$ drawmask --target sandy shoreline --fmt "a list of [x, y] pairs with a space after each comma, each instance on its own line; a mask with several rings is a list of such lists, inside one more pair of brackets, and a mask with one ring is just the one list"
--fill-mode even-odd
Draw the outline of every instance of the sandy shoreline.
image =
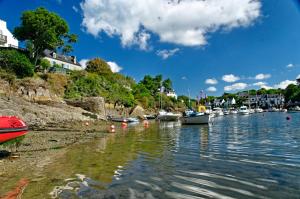
[[[20, 145], [17, 149], [11, 146], [0, 146], [0, 199], [7, 191], [9, 187], [10, 190], [15, 182], [11, 182], [16, 173], [31, 172], [35, 173], [37, 180], [43, 176], [43, 172], [47, 166], [55, 161], [55, 160], [64, 155], [68, 147], [78, 144], [90, 141], [96, 138], [100, 138], [106, 136], [108, 132], [109, 123], [101, 121], [92, 123], [90, 121], [88, 126], [85, 122], [79, 122], [75, 124], [66, 124], [59, 126], [53, 126], [43, 130], [33, 130], [28, 133], [22, 141]], [[10, 155], [9, 152], [13, 152]]]

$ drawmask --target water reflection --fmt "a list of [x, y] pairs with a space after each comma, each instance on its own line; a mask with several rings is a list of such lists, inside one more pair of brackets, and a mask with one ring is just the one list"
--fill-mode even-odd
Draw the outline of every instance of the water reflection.
[[46, 178], [42, 181], [30, 184], [24, 194], [24, 198], [45, 198], [49, 197], [66, 199], [73, 198], [220, 198], [299, 198], [300, 192], [300, 125], [300, 115], [293, 115], [293, 121], [286, 121], [283, 113], [271, 113], [269, 114], [256, 114], [244, 117], [230, 116], [215, 118], [213, 125], [204, 125], [182, 126], [178, 123], [151, 123], [149, 128], [145, 128], [141, 125], [133, 126], [127, 129], [92, 142], [71, 148], [64, 157], [50, 167], [45, 174]]

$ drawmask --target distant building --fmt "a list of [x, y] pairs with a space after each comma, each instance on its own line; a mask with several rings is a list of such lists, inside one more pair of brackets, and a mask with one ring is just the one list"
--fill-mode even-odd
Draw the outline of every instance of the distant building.
[[18, 43], [19, 43], [17, 39], [15, 39], [13, 35], [7, 28], [7, 23], [4, 21], [0, 19], [0, 47], [9, 47], [18, 48]]
[[285, 101], [285, 99], [283, 95], [279, 94], [264, 94], [260, 95], [248, 95], [246, 102], [245, 100], [245, 104], [246, 104], [253, 107], [256, 106], [267, 108], [272, 107], [279, 107], [284, 105]]
[[45, 50], [44, 53], [44, 59], [47, 59], [50, 63], [52, 67], [56, 65], [58, 65], [67, 70], [83, 70], [82, 66], [77, 61], [76, 56], [70, 56], [58, 54], [55, 52], [49, 50]]
[[165, 94], [169, 97], [171, 97], [177, 99], [178, 96], [177, 95], [174, 90], [170, 90], [172, 91], [166, 91]]

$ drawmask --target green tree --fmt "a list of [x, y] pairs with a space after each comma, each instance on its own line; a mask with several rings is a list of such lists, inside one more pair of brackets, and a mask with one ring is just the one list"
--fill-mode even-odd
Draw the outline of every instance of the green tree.
[[100, 75], [105, 75], [112, 74], [112, 72], [109, 65], [103, 60], [99, 58], [94, 58], [96, 59], [93, 59], [87, 62], [86, 72], [87, 71], [92, 73], [96, 73]]
[[169, 79], [164, 80], [162, 84], [167, 91], [169, 91], [173, 90], [172, 82], [171, 79], [167, 78]]
[[46, 70], [50, 68], [51, 66], [51, 64], [49, 60], [45, 59], [41, 59], [40, 61], [40, 65], [42, 68], [42, 69]]
[[[36, 66], [37, 61], [41, 56], [44, 50], [49, 49], [54, 51], [58, 48], [62, 48], [68, 43], [73, 43], [77, 41], [77, 36], [73, 34], [69, 34], [69, 28], [67, 22], [55, 13], [49, 11], [44, 8], [40, 7], [35, 10], [31, 11], [26, 11], [22, 13], [21, 20], [21, 25], [15, 28], [13, 33], [16, 38], [20, 41], [25, 41], [33, 59]], [[67, 46], [69, 52], [71, 50], [69, 45]]]
[[22, 53], [16, 50], [10, 50], [2, 49], [4, 50], [0, 50], [0, 68], [3, 68], [4, 70], [13, 72], [16, 76], [20, 78], [33, 76], [34, 72], [34, 68], [30, 61], [25, 54]]

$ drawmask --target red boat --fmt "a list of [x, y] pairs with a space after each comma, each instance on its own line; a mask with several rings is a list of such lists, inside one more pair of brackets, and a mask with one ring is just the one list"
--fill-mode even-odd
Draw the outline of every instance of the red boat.
[[20, 119], [18, 117], [12, 116], [0, 116], [0, 143], [3, 143], [8, 141], [19, 137], [24, 135], [28, 132], [28, 128], [26, 124]]

